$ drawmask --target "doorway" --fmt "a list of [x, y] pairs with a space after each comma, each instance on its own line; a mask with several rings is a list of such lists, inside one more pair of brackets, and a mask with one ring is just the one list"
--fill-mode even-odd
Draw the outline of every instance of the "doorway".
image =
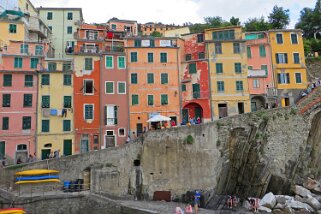
[[51, 149], [42, 149], [41, 152], [41, 159], [44, 160], [49, 158], [50, 153]]
[[110, 130], [112, 131], [106, 131], [105, 141], [106, 143], [106, 148], [111, 147], [115, 147], [116, 143], [116, 139], [114, 133], [114, 131]]
[[228, 113], [227, 104], [218, 104], [219, 114], [219, 118], [227, 117], [228, 115]]
[[256, 102], [251, 102], [251, 112], [253, 112], [257, 111], [257, 107]]
[[87, 134], [83, 134], [81, 138], [81, 146], [80, 144], [81, 148], [81, 153], [85, 153], [89, 151], [89, 135]]
[[244, 104], [245, 103], [242, 102], [238, 103], [238, 112], [239, 114], [243, 114], [244, 112]]
[[141, 136], [143, 132], [143, 124], [141, 123], [137, 123], [136, 126], [137, 133], [137, 137]]
[[287, 96], [287, 98], [284, 98], [284, 103], [285, 107], [288, 106], [290, 106], [290, 100]]
[[198, 107], [195, 107], [195, 118], [194, 116], [195, 119], [200, 118], [200, 121], [202, 121], [202, 108]]
[[69, 140], [64, 140], [63, 155], [66, 156], [72, 155], [72, 140], [68, 139]]
[[0, 159], [3, 159], [5, 156], [5, 141], [0, 141]]
[[189, 110], [186, 108], [185, 107], [182, 111], [183, 121], [185, 121], [185, 126], [186, 124], [189, 120]]

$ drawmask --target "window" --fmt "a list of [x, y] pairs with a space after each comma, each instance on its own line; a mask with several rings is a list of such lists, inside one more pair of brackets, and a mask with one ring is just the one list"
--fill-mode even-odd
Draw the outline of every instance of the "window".
[[183, 92], [187, 90], [186, 88], [186, 84], [182, 84], [181, 87], [181, 89]]
[[295, 73], [296, 84], [297, 83], [302, 83], [301, 73]]
[[69, 120], [63, 120], [63, 130], [64, 132], [68, 132], [71, 131], [71, 121]]
[[84, 94], [94, 94], [94, 87], [93, 83], [94, 84], [93, 80], [84, 80]]
[[243, 91], [243, 81], [236, 81], [236, 90], [239, 91]]
[[22, 68], [23, 63], [23, 59], [20, 57], [15, 57], [14, 60], [14, 68]]
[[131, 73], [131, 84], [137, 84], [138, 82], [138, 78], [137, 73]]
[[47, 20], [52, 20], [53, 18], [53, 13], [52, 12], [48, 12], [47, 15]]
[[222, 44], [220, 42], [216, 42], [215, 45], [215, 54], [222, 54]]
[[106, 68], [108, 69], [109, 67], [109, 69], [114, 67], [113, 64], [113, 56], [106, 56]]
[[276, 63], [279, 64], [287, 64], [288, 62], [287, 53], [276, 53]]
[[126, 82], [119, 82], [116, 84], [118, 84], [117, 91], [118, 89], [118, 94], [126, 94]]
[[118, 123], [118, 106], [114, 105], [109, 105], [105, 106], [105, 113], [106, 117], [105, 121], [105, 125], [109, 126], [113, 125], [117, 125]]
[[267, 65], [261, 65], [261, 69], [264, 70], [265, 70], [265, 74], [267, 77], [268, 73], [268, 69]]
[[3, 94], [2, 97], [3, 101], [2, 99], [2, 107], [10, 107], [11, 105], [11, 94]]
[[72, 30], [72, 26], [67, 26], [67, 34], [72, 34], [73, 28]]
[[125, 135], [125, 129], [123, 128], [119, 128], [118, 130], [118, 134], [120, 137], [124, 137]]
[[217, 81], [217, 91], [220, 92], [224, 92], [224, 81]]
[[12, 74], [4, 74], [3, 79], [3, 85], [4, 87], [8, 87], [12, 86]]
[[167, 63], [167, 53], [160, 53], [160, 62], [163, 63]]
[[20, 53], [24, 54], [28, 54], [28, 45], [26, 44], [21, 44], [20, 47]]
[[299, 53], [293, 53], [294, 64], [300, 64], [300, 58]]
[[141, 47], [141, 40], [135, 40], [134, 43], [134, 47]]
[[42, 108], [50, 108], [50, 96], [48, 95], [43, 95], [42, 98], [42, 103], [41, 104]]
[[253, 66], [248, 66], [248, 70], [253, 70]]
[[49, 85], [50, 83], [50, 75], [48, 74], [42, 74], [41, 77], [41, 85]]
[[253, 88], [260, 88], [260, 80], [258, 79], [253, 79]]
[[185, 60], [188, 61], [192, 59], [192, 55], [190, 54], [186, 54], [185, 56]]
[[154, 96], [152, 95], [148, 95], [148, 104], [149, 106], [153, 106], [154, 104]]
[[121, 69], [125, 69], [126, 68], [125, 63], [125, 56], [118, 56], [118, 68]]
[[202, 34], [198, 34], [197, 37], [197, 42], [200, 43], [204, 41], [204, 35]]
[[198, 55], [198, 59], [204, 59], [205, 57], [205, 53], [203, 52], [199, 52]]
[[168, 95], [166, 94], [161, 94], [161, 105], [168, 105]]
[[71, 74], [64, 74], [64, 78], [63, 83], [65, 86], [71, 86], [72, 81], [72, 77]]
[[252, 57], [251, 51], [251, 47], [249, 46], [247, 46], [247, 57], [250, 58]]
[[24, 86], [27, 87], [32, 87], [33, 85], [33, 75], [25, 75]]
[[116, 30], [116, 24], [112, 24], [111, 26], [112, 30]]
[[166, 73], [161, 73], [161, 84], [168, 84], [168, 74]]
[[151, 39], [150, 42], [150, 47], [155, 47], [155, 40]]
[[35, 55], [38, 56], [43, 55], [43, 46], [37, 45], [36, 44], [35, 51]]
[[153, 61], [153, 53], [148, 53], [148, 63], [153, 63], [154, 59]]
[[93, 115], [94, 113], [93, 114], [94, 109], [94, 105], [92, 104], [85, 104], [84, 107], [84, 118], [85, 120], [89, 119], [93, 120], [91, 119], [94, 119]]
[[63, 71], [72, 71], [72, 66], [70, 62], [65, 62], [67, 63], [63, 63]]
[[2, 120], [2, 130], [8, 130], [9, 128], [9, 117], [3, 117]]
[[192, 84], [193, 94], [193, 98], [198, 99], [196, 98], [200, 98], [200, 84]]
[[215, 40], [233, 40], [235, 39], [235, 35], [234, 30], [224, 30], [222, 31], [217, 31], [212, 33], [212, 39]]
[[73, 20], [73, 13], [72, 12], [68, 12], [67, 16], [67, 20]]
[[139, 95], [135, 94], [133, 94], [132, 97], [132, 105], [138, 105], [139, 103]]
[[283, 35], [281, 34], [276, 34], [277, 44], [283, 44]]
[[36, 69], [38, 64], [39, 60], [38, 58], [31, 58], [30, 61], [30, 68], [32, 69]]
[[189, 74], [197, 73], [196, 64], [197, 63], [190, 63], [189, 66]]
[[17, 33], [17, 28], [16, 24], [9, 24], [9, 33]]
[[108, 81], [109, 82], [105, 82], [105, 93], [108, 94], [114, 94], [114, 82]]
[[242, 71], [241, 63], [234, 63], [235, 71], [235, 73], [241, 73]]
[[222, 74], [223, 72], [223, 64], [221, 63], [216, 63], [216, 73], [218, 74]]
[[32, 107], [32, 94], [24, 94], [23, 107]]
[[51, 71], [56, 71], [57, 70], [57, 66], [56, 62], [49, 62], [48, 65], [48, 70]]
[[22, 123], [22, 129], [25, 130], [31, 129], [31, 117], [29, 116], [23, 116]]
[[45, 132], [49, 132], [50, 130], [50, 120], [42, 120], [42, 130], [40, 131]]
[[131, 52], [131, 62], [137, 62], [138, 60], [137, 52]]
[[147, 73], [147, 83], [150, 84], [154, 84], [154, 74], [152, 73]]
[[71, 108], [72, 106], [72, 97], [70, 96], [64, 96], [64, 98], [63, 103], [64, 101], [63, 107], [66, 108]]
[[20, 144], [18, 145], [17, 146], [17, 151], [26, 151], [27, 149], [27, 145], [25, 144]]
[[291, 33], [291, 43], [294, 44], [298, 44], [298, 38], [297, 34], [293, 33]]
[[280, 73], [276, 76], [278, 76], [278, 83], [281, 84], [289, 84], [290, 82], [290, 78], [289, 73]]
[[239, 54], [240, 52], [240, 43], [233, 43], [233, 46], [234, 54]]
[[86, 71], [91, 70], [93, 70], [93, 59], [91, 58], [85, 58], [85, 69]]
[[53, 27], [52, 26], [48, 26], [48, 27], [52, 32]]
[[259, 48], [260, 53], [260, 57], [266, 57], [266, 53], [265, 46], [264, 45], [260, 45]]

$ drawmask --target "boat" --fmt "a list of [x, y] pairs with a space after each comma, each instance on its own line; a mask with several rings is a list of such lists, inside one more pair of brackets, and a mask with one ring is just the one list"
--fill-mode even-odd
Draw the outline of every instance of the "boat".
[[0, 214], [23, 214], [27, 213], [22, 209], [24, 208], [6, 208], [4, 209], [0, 209]]
[[31, 170], [27, 170], [15, 173], [17, 174], [15, 175], [24, 176], [40, 175], [49, 174], [55, 174], [60, 172], [57, 170], [41, 169], [33, 169]]
[[17, 176], [16, 181], [25, 181], [38, 180], [53, 179], [59, 179], [59, 176], [57, 175], [42, 175], [40, 176], [30, 176], [18, 177]]
[[14, 184], [34, 184], [38, 183], [53, 182], [60, 182], [60, 180], [58, 179], [47, 179], [43, 180], [30, 180], [18, 181]]

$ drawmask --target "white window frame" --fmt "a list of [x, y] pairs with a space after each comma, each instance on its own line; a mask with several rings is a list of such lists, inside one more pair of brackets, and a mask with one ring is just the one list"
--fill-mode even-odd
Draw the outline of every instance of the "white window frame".
[[[113, 69], [114, 67], [114, 59], [113, 55], [106, 55], [105, 58], [105, 68], [108, 69]], [[107, 58], [110, 57], [112, 58], [112, 67], [107, 67]]]
[[[83, 104], [83, 117], [85, 121], [88, 120], [94, 120], [94, 116], [95, 108], [94, 104], [90, 103], [87, 103]], [[92, 119], [86, 119], [85, 116], [85, 108], [87, 105], [91, 105], [93, 108], [92, 107], [93, 111], [92, 109], [92, 116], [93, 114]]]
[[[300, 72], [296, 72], [295, 74], [294, 72], [295, 82], [297, 84], [303, 84], [302, 77], [302, 73]], [[301, 80], [301, 83], [299, 83], [295, 80], [298, 80], [296, 78], [296, 74], [300, 74], [301, 79], [300, 77]]]
[[[293, 59], [293, 63], [299, 65], [297, 64], [301, 64], [300, 55], [300, 53], [298, 52], [293, 52], [292, 55]], [[294, 54], [298, 54], [299, 58], [299, 63], [295, 63], [295, 59]]]
[[[297, 45], [298, 43], [299, 45], [299, 41], [298, 34], [296, 33], [290, 33], [291, 44]], [[292, 35], [295, 34], [297, 39], [297, 43], [293, 43], [292, 40]]]
[[[84, 80], [83, 93], [85, 95], [94, 95], [94, 80], [92, 79], [84, 79], [83, 82]], [[93, 85], [92, 83], [92, 93], [86, 93], [86, 89], [85, 91], [86, 86], [85, 82], [87, 81], [92, 81]]]
[[[160, 94], [160, 106], [168, 106], [169, 104], [169, 94]], [[162, 95], [167, 95], [167, 104], [162, 104]], [[155, 103], [155, 102], [154, 101], [154, 103]]]
[[[118, 124], [115, 124], [115, 120], [114, 119], [117, 118], [117, 119], [119, 118], [115, 117], [115, 114], [113, 118], [109, 118], [109, 119], [113, 119], [113, 120], [113, 124], [108, 124], [108, 107], [112, 107], [113, 111], [114, 111], [116, 105], [114, 104], [109, 104], [107, 105], [106, 106], [106, 118], [105, 118], [107, 122], [106, 121], [106, 126], [115, 126]], [[119, 112], [118, 111], [118, 107], [117, 110], [117, 115]]]
[[[121, 137], [126, 137], [126, 128], [118, 128], [118, 136]], [[123, 129], [124, 131], [124, 135], [120, 135], [120, 129]]]
[[[161, 73], [160, 76], [160, 85], [169, 85], [170, 83], [169, 73], [168, 73], [164, 72], [166, 73]], [[162, 74], [167, 74], [167, 83], [163, 84], [162, 83]]]
[[[117, 93], [120, 94], [126, 94], [127, 88], [126, 82], [124, 81], [117, 81]], [[125, 92], [124, 93], [120, 93], [119, 90], [119, 85], [120, 83], [124, 83], [125, 85]]]
[[[26, 144], [21, 143], [21, 144], [16, 145], [16, 151], [21, 152], [28, 151], [28, 145]], [[25, 145], [26, 147], [26, 149], [24, 150], [18, 150], [18, 146], [20, 146], [21, 145]]]
[[[107, 145], [106, 138], [108, 136], [114, 136], [115, 138], [115, 148], [117, 145], [117, 136], [115, 135], [115, 131], [113, 130], [106, 130], [105, 134], [104, 137], [105, 135], [104, 140], [104, 148], [108, 148], [107, 147], [106, 143]], [[111, 132], [114, 134], [112, 135], [107, 135], [107, 132]]]
[[257, 89], [260, 88], [260, 80], [258, 79], [253, 79], [253, 88]]
[[[105, 81], [105, 94], [115, 94], [115, 85], [114, 81]], [[112, 83], [113, 85], [113, 92], [111, 93], [107, 93], [107, 83]]]
[[[155, 98], [154, 94], [147, 94], [147, 106], [154, 106], [155, 104]], [[149, 105], [148, 101], [148, 97], [149, 95], [153, 96], [153, 105]]]
[[[126, 57], [124, 56], [117, 56], [117, 66], [119, 70], [123, 70], [126, 69], [127, 65], [126, 67]], [[120, 58], [124, 58], [124, 68], [120, 68], [119, 65], [119, 60]]]
[[[278, 64], [287, 64], [285, 58], [285, 54], [288, 54], [286, 53], [277, 53], [279, 63]], [[282, 56], [282, 63], [281, 62], [280, 58], [278, 57], [281, 56]], [[289, 61], [289, 57], [287, 60]]]
[[[284, 82], [277, 83], [280, 84], [289, 84], [289, 82], [288, 82], [286, 77], [288, 76], [286, 75], [290, 73], [279, 73], [280, 75], [281, 80], [282, 78], [281, 77], [283, 74]], [[289, 77], [290, 79], [290, 74]]]
[[[83, 68], [85, 68], [82, 70], [87, 71], [93, 71], [95, 69], [94, 64], [94, 59], [91, 57], [87, 57], [83, 58], [84, 60]], [[85, 64], [86, 59], [85, 61], [86, 58], [91, 58], [92, 62], [92, 70], [86, 70], [86, 65], [85, 67], [86, 63]], [[87, 46], [85, 43], [85, 48], [88, 52]]]

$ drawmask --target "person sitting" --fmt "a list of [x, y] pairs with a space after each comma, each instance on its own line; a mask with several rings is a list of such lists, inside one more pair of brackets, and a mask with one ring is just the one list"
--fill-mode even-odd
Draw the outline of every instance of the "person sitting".
[[171, 127], [175, 127], [176, 126], [176, 122], [173, 120], [171, 120]]
[[236, 209], [238, 202], [238, 200], [236, 196], [233, 196], [232, 199], [233, 207], [235, 207]]
[[227, 200], [227, 204], [228, 208], [232, 208], [233, 203], [232, 198], [231, 196], [228, 196]]
[[16, 164], [20, 164], [23, 163], [21, 159], [21, 158], [20, 156], [17, 160]]

